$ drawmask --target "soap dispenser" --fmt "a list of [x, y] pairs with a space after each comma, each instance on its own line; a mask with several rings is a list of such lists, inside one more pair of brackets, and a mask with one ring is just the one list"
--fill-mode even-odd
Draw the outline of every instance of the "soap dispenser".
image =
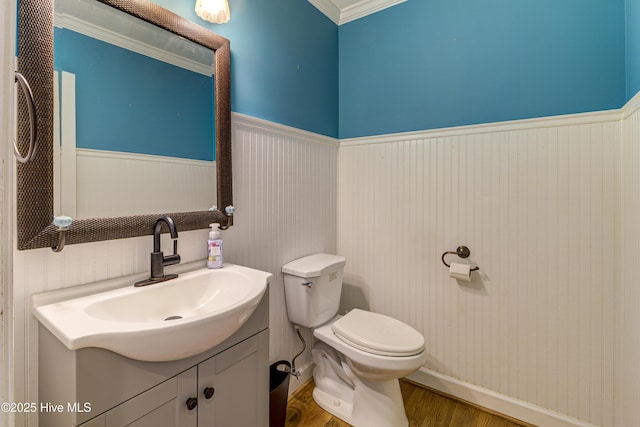
[[223, 260], [222, 241], [218, 223], [214, 223], [209, 225], [211, 227], [207, 244], [207, 268], [212, 269], [218, 268], [222, 268], [223, 264]]

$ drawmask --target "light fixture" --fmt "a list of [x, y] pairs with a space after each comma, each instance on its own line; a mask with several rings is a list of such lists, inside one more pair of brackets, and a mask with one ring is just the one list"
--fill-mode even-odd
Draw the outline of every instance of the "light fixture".
[[228, 2], [227, 0], [197, 0], [196, 2], [195, 11], [198, 16], [203, 19], [210, 22], [220, 24], [227, 23], [230, 19], [230, 12]]

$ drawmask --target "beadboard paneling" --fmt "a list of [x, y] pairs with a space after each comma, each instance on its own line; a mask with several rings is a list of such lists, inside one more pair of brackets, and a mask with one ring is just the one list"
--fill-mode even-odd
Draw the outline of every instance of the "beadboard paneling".
[[[361, 306], [398, 318], [418, 329], [426, 338], [428, 358], [424, 368], [591, 424], [613, 426], [615, 174], [620, 131], [619, 120], [589, 120], [589, 116], [568, 122], [528, 122], [401, 135], [388, 138], [345, 140], [339, 154], [338, 253], [346, 257], [344, 309]], [[463, 244], [471, 249], [471, 261], [481, 267], [470, 283], [456, 283], [440, 260], [441, 254]]]
[[[338, 147], [337, 140], [236, 114], [233, 131], [233, 166], [235, 218], [235, 226], [223, 234], [227, 259], [239, 264], [271, 272], [275, 276], [270, 286], [270, 316], [271, 338], [270, 357], [272, 361], [283, 359], [290, 360], [302, 346], [287, 318], [281, 269], [283, 265], [297, 258], [317, 252], [336, 252], [337, 165]], [[311, 361], [310, 351], [312, 336], [308, 331], [303, 331], [307, 344], [307, 351], [296, 362], [297, 368]]]
[[623, 131], [622, 146], [620, 151], [621, 165], [620, 193], [622, 194], [620, 205], [620, 232], [621, 260], [620, 289], [618, 293], [619, 308], [617, 322], [617, 336], [619, 340], [617, 348], [619, 365], [618, 373], [619, 385], [616, 389], [616, 394], [621, 397], [620, 420], [616, 419], [616, 426], [635, 426], [640, 425], [640, 358], [640, 335], [638, 331], [640, 323], [640, 280], [638, 276], [638, 256], [640, 249], [640, 108], [635, 108], [635, 112], [625, 119], [622, 127]]
[[[334, 252], [336, 243], [337, 163], [338, 145], [337, 140], [235, 114], [232, 118], [235, 226], [223, 233], [225, 261], [273, 272], [274, 279], [270, 286], [270, 344], [271, 360], [291, 359], [301, 346], [287, 318], [284, 300], [281, 266], [296, 258], [320, 251]], [[19, 355], [14, 364], [16, 383], [16, 401], [37, 402], [37, 321], [30, 313], [30, 298], [32, 294], [148, 271], [152, 240], [151, 236], [67, 246], [60, 254], [46, 248], [27, 251], [14, 251], [14, 270], [15, 354]], [[208, 229], [180, 233], [178, 249], [184, 263], [205, 258]], [[36, 416], [23, 417], [19, 415], [15, 425], [36, 426]], [[296, 364], [302, 366], [311, 360], [309, 348]], [[311, 342], [312, 336], [306, 331], [307, 343]], [[163, 247], [169, 247], [168, 239], [163, 241]]]
[[[361, 305], [398, 318], [418, 328], [425, 336], [429, 350], [427, 368], [446, 377], [588, 423], [603, 426], [640, 425], [640, 410], [634, 403], [640, 399], [640, 339], [637, 334], [640, 287], [635, 279], [639, 237], [640, 195], [638, 191], [640, 154], [640, 116], [636, 113], [620, 123], [620, 113], [612, 117], [595, 116], [569, 121], [551, 119], [506, 126], [486, 126], [386, 137], [369, 144], [369, 140], [346, 141], [338, 152], [335, 140], [233, 114], [235, 227], [224, 233], [226, 260], [272, 272], [271, 299], [271, 360], [290, 359], [301, 347], [286, 317], [280, 265], [316, 251], [335, 251], [347, 257], [343, 309]], [[29, 311], [30, 294], [148, 270], [150, 237], [69, 246], [59, 255], [47, 249], [14, 252], [15, 359], [16, 401], [37, 401], [37, 326]], [[440, 260], [441, 252], [466, 243], [481, 270], [468, 285], [450, 280]], [[180, 234], [180, 251], [186, 261], [204, 258], [206, 234], [205, 230]], [[613, 423], [614, 348], [619, 378], [614, 394], [623, 396], [618, 418]], [[614, 260], [614, 236], [619, 236], [622, 258]], [[310, 360], [308, 351], [297, 362], [301, 367]], [[621, 173], [616, 188], [616, 163], [618, 154]], [[37, 425], [27, 424], [19, 416], [15, 425]], [[621, 308], [614, 311], [614, 295]], [[623, 265], [619, 274], [613, 266]], [[620, 289], [616, 296], [615, 277]], [[617, 339], [614, 346], [614, 319]]]

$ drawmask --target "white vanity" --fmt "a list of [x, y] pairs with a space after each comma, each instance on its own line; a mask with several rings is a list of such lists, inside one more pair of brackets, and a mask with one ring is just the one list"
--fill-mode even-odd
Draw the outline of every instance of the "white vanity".
[[[33, 299], [33, 312], [39, 321], [39, 377], [40, 425], [49, 427], [65, 426], [115, 427], [130, 426], [144, 427], [171, 426], [187, 427], [204, 426], [267, 426], [269, 422], [269, 384], [268, 285], [272, 274], [226, 264], [224, 269], [187, 273], [172, 281], [132, 290], [135, 277], [126, 279], [131, 283], [123, 288], [121, 279], [37, 295]], [[222, 281], [234, 280], [234, 273], [237, 277], [235, 292], [225, 292], [223, 287], [210, 291]], [[139, 344], [148, 343], [153, 352], [144, 351], [145, 345], [122, 344], [120, 338], [129, 340], [138, 335]], [[118, 302], [138, 304], [141, 315], [137, 316]], [[200, 352], [197, 343], [208, 339], [216, 344]], [[127, 356], [122, 355], [128, 347], [140, 348]], [[96, 304], [113, 311], [106, 312], [95, 309]], [[181, 352], [175, 345], [184, 345], [187, 350]], [[237, 291], [257, 284], [251, 291]], [[201, 283], [201, 291], [189, 280]], [[164, 357], [163, 345], [170, 357]], [[222, 335], [216, 326], [227, 331]], [[236, 314], [229, 319], [230, 311]]]

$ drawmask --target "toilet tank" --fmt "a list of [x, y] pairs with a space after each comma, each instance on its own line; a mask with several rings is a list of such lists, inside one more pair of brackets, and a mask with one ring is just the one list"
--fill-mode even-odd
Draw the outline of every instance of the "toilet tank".
[[290, 322], [308, 328], [314, 328], [327, 322], [337, 314], [339, 306], [342, 287], [343, 272], [346, 261], [344, 257], [322, 253], [308, 256], [292, 261], [283, 266], [285, 295], [288, 318]]

